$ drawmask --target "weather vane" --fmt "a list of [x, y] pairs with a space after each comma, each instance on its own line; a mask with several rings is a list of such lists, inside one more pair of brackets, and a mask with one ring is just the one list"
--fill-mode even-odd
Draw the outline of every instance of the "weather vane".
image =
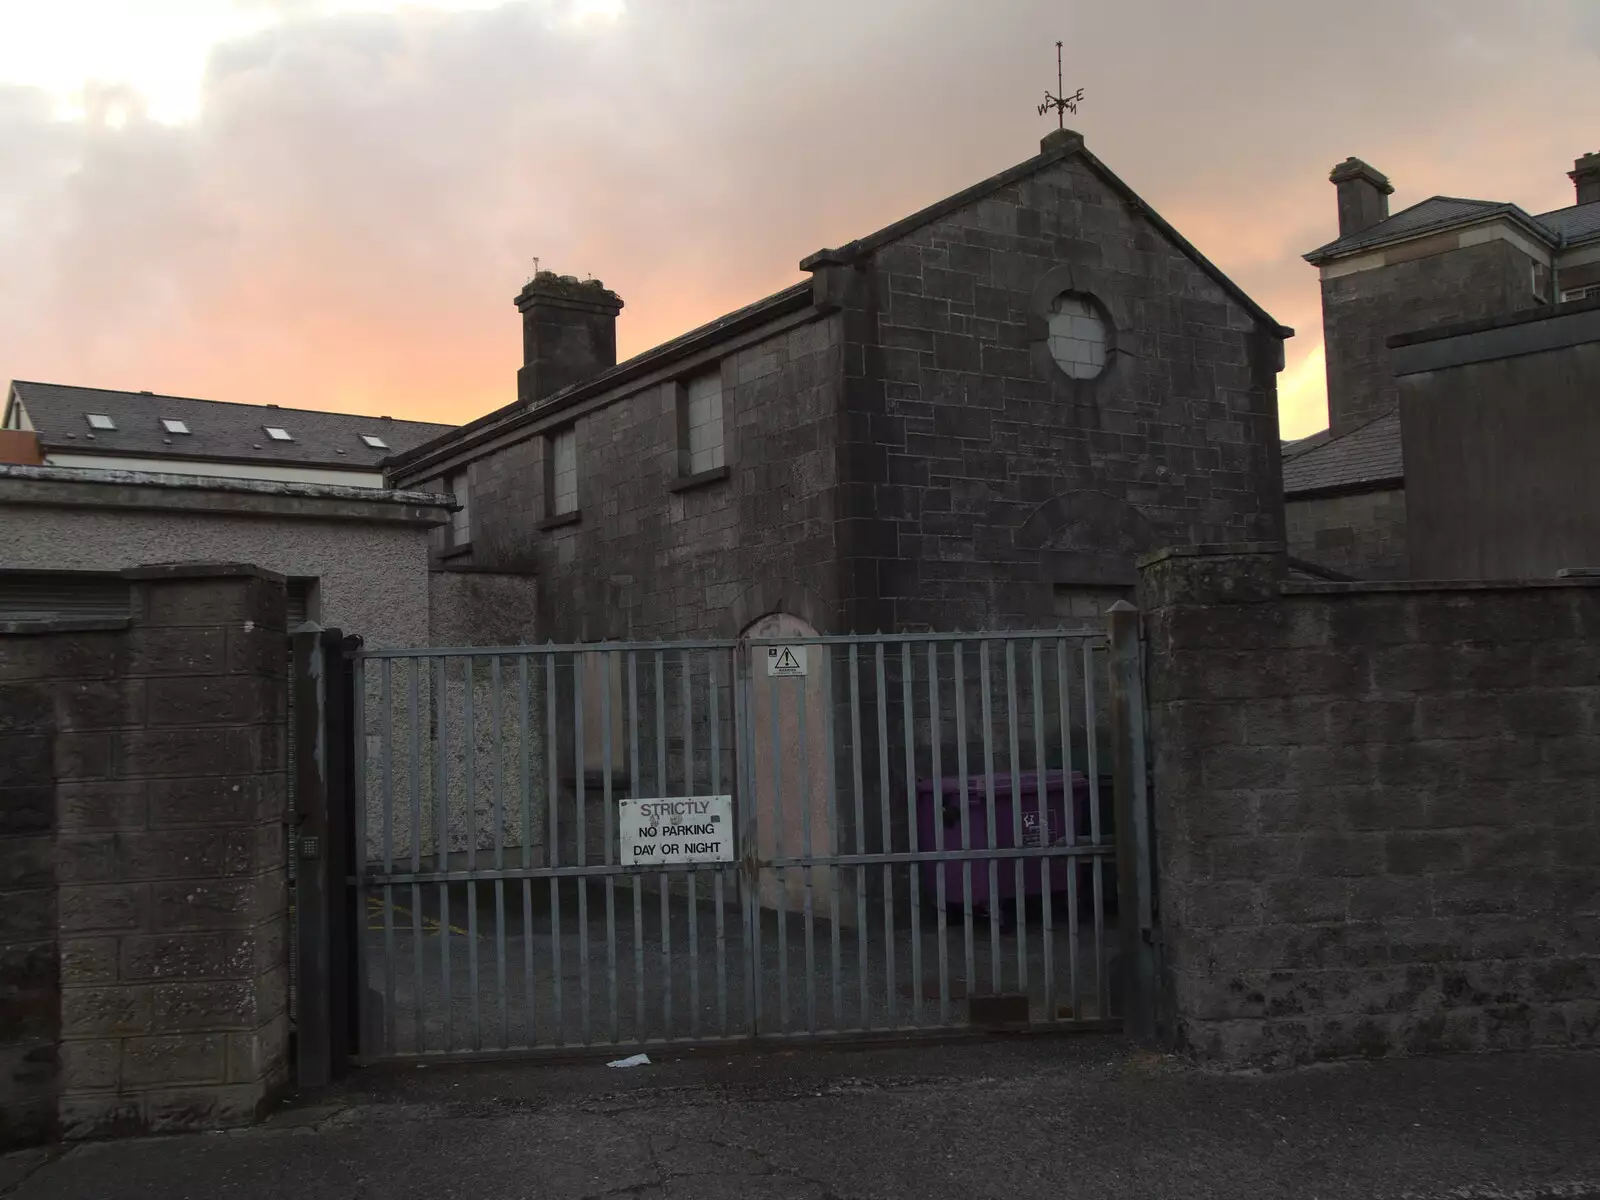
[[1055, 44], [1058, 52], [1058, 94], [1053, 95], [1047, 91], [1044, 102], [1038, 106], [1037, 112], [1042, 116], [1053, 109], [1057, 111], [1059, 127], [1064, 129], [1064, 113], [1070, 111], [1076, 114], [1078, 104], [1084, 97], [1084, 89], [1080, 87], [1070, 96], [1064, 95], [1064, 88], [1062, 58], [1063, 43], [1059, 41]]

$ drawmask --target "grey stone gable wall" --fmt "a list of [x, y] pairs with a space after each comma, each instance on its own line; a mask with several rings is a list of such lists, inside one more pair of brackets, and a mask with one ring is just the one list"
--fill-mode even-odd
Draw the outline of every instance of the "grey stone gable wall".
[[672, 383], [654, 383], [576, 417], [579, 511], [575, 520], [552, 527], [546, 507], [546, 453], [543, 433], [491, 452], [470, 466], [473, 511], [472, 551], [451, 563], [535, 575], [541, 580], [537, 628], [541, 640], [572, 641], [728, 636], [770, 607], [784, 607], [819, 626], [832, 625], [838, 590], [834, 579], [837, 460], [835, 452], [840, 346], [838, 317], [821, 316], [683, 369], [683, 379], [709, 368], [722, 370], [727, 476], [681, 490], [677, 405]]
[[1321, 283], [1330, 426], [1336, 436], [1398, 406], [1398, 390], [1386, 341], [1391, 336], [1442, 324], [1476, 320], [1534, 307], [1530, 257], [1507, 242], [1496, 240], [1325, 280]]
[[[859, 630], [1053, 624], [1055, 584], [1132, 585], [1135, 555], [1166, 544], [1282, 537], [1282, 501], [1276, 405], [1279, 339], [1080, 161], [1067, 159], [885, 246], [849, 278], [844, 306], [845, 411], [839, 454], [849, 520], [841, 527], [849, 625]], [[1116, 330], [1113, 363], [1097, 381], [1075, 382], [1054, 365], [1044, 341], [1049, 304], [1064, 289], [1092, 293]]]

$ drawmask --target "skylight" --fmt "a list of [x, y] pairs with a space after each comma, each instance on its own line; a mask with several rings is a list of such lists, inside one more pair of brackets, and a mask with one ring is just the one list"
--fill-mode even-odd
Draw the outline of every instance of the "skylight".
[[103, 414], [90, 413], [86, 415], [88, 423], [92, 429], [101, 430], [115, 430], [116, 426], [111, 417]]
[[287, 430], [281, 427], [264, 426], [265, 431], [270, 438], [275, 441], [292, 441], [294, 440]]
[[191, 432], [184, 421], [175, 419], [162, 419], [161, 423], [166, 433], [173, 434], [182, 434], [186, 435]]
[[388, 449], [387, 445], [382, 438], [375, 435], [366, 434], [362, 434], [361, 439], [368, 447], [378, 449]]

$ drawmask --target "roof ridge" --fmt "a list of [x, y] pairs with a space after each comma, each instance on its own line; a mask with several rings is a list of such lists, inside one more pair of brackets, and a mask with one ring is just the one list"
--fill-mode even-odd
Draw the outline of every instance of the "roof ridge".
[[513, 400], [388, 459], [392, 468], [403, 473], [438, 452], [450, 438], [467, 447], [473, 439], [491, 436], [494, 431], [539, 418], [552, 409], [563, 407], [624, 381], [634, 372], [647, 370], [654, 364], [671, 362], [675, 353], [701, 339], [721, 334], [771, 307], [812, 295], [815, 281], [808, 277], [694, 327], [642, 351], [593, 376], [580, 380], [532, 403]]
[[377, 416], [323, 409], [307, 409], [293, 406], [258, 404], [170, 394], [97, 387], [86, 385], [52, 383], [48, 381], [13, 379], [10, 384], [76, 391], [86, 391], [131, 398], [148, 397], [152, 400], [177, 400], [182, 402], [222, 405], [239, 409], [257, 409], [265, 411], [293, 412], [340, 417], [350, 417], [377, 421], [386, 420], [421, 425], [437, 425], [443, 428], [457, 428], [449, 423]]
[[820, 266], [854, 262], [907, 235], [1044, 170], [1076, 158], [1169, 241], [1255, 318], [1282, 338], [1293, 337], [1294, 330], [1273, 318], [1253, 297], [1164, 218], [1144, 198], [1092, 152], [1079, 134], [956, 192], [935, 201], [867, 235], [838, 246], [817, 251], [800, 260], [800, 269], [810, 271]]
[[1580, 209], [1593, 208], [1600, 210], [1600, 200], [1583, 203], [1576, 203], [1543, 212], [1535, 215], [1541, 218]]
[[[618, 374], [648, 358], [671, 348], [696, 336], [711, 332], [718, 325], [732, 322], [743, 315], [786, 297], [812, 288], [812, 281], [805, 278], [757, 300], [723, 313], [719, 316], [672, 337], [632, 356], [593, 376], [577, 381], [527, 406], [529, 410], [540, 409], [576, 391], [599, 383], [609, 377]], [[486, 415], [517, 408], [522, 402], [514, 401]]]
[[1391, 417], [1398, 416], [1398, 407], [1393, 407], [1336, 436], [1331, 435], [1323, 441], [1291, 456], [1296, 459], [1309, 456], [1339, 444]]
[[[1540, 219], [1511, 201], [1487, 201], [1464, 197], [1434, 195], [1408, 206], [1361, 230], [1348, 234], [1342, 234], [1302, 255], [1303, 259], [1318, 266], [1334, 258], [1386, 245], [1499, 217], [1511, 219], [1525, 225], [1529, 232], [1558, 246], [1563, 242], [1561, 235], [1545, 226]], [[1390, 225], [1432, 204], [1465, 206], [1466, 210], [1439, 214], [1398, 230], [1385, 230]]]
[[1324, 445], [1350, 437], [1386, 419], [1397, 416], [1399, 411], [1398, 406], [1393, 406], [1380, 413], [1360, 423], [1336, 437], [1330, 437]]

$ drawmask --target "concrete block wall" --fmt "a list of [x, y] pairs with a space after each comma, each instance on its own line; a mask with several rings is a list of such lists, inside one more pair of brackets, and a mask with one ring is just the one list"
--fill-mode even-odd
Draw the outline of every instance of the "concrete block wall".
[[1389, 580], [1409, 577], [1406, 495], [1403, 485], [1388, 488], [1338, 495], [1288, 498], [1285, 505], [1288, 551], [1293, 556], [1363, 580]]
[[60, 1083], [60, 958], [58, 940], [58, 896], [54, 852], [57, 811], [55, 792], [55, 702], [52, 679], [57, 670], [68, 678], [109, 661], [118, 633], [82, 633], [72, 654], [48, 639], [17, 635], [0, 628], [0, 1150], [47, 1140], [58, 1132], [56, 1107]]
[[1160, 899], [1174, 1029], [1184, 1045], [1208, 1058], [1235, 1065], [1282, 1065], [1361, 1055], [1593, 1045], [1600, 1041], [1600, 589], [1581, 585], [1285, 584], [1282, 548], [1167, 555], [1144, 568]]
[[53, 894], [54, 926], [39, 926], [40, 904], [3, 905], [1, 953], [12, 955], [21, 938], [35, 937], [34, 962], [54, 951], [59, 963], [53, 1015], [43, 974], [34, 980], [33, 1041], [55, 1037], [52, 1134], [76, 1138], [215, 1127], [251, 1120], [285, 1080], [287, 1069], [287, 922], [284, 759], [287, 693], [283, 578], [254, 568], [201, 566], [132, 569], [133, 617], [125, 629], [32, 631], [0, 637], [0, 691], [13, 735], [20, 734], [39, 768], [31, 808], [39, 825], [48, 797], [49, 835], [31, 834], [35, 870], [21, 881]]

